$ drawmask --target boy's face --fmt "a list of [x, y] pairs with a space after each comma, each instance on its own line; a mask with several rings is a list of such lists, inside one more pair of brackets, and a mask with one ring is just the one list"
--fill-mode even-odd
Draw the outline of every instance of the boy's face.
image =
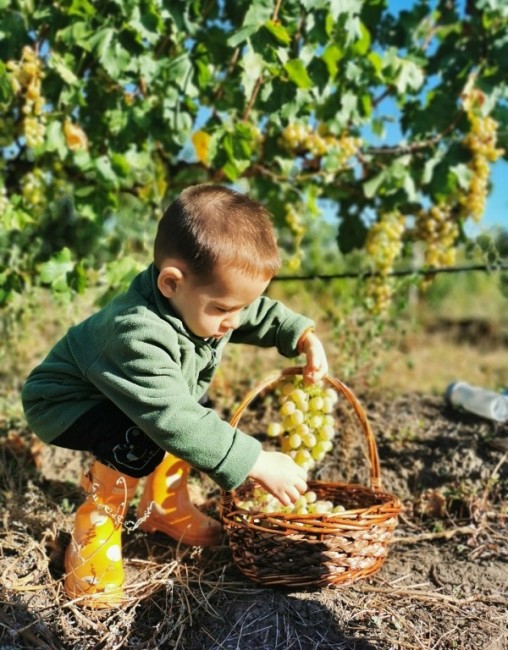
[[205, 284], [191, 275], [185, 274], [176, 284], [172, 295], [168, 296], [173, 307], [180, 316], [189, 330], [198, 337], [219, 339], [232, 329], [236, 329], [240, 323], [240, 316], [242, 309], [250, 304], [262, 294], [269, 284], [269, 280], [261, 278], [253, 278], [233, 268], [218, 269], [214, 272], [210, 283]]

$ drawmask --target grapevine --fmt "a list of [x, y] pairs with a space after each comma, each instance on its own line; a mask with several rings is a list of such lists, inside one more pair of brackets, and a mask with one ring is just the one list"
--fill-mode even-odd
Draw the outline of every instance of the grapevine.
[[[302, 378], [296, 377], [283, 383], [278, 391], [279, 407], [279, 419], [271, 422], [267, 428], [267, 435], [280, 441], [281, 451], [291, 456], [296, 463], [308, 470], [312, 470], [333, 448], [333, 441], [336, 435], [335, 420], [333, 413], [338, 397], [333, 388], [325, 388], [322, 383], [310, 385], [305, 384]], [[239, 503], [241, 508], [265, 512], [281, 512], [299, 514], [330, 514], [344, 511], [344, 507], [325, 500], [319, 500], [313, 491], [306, 492], [290, 507], [282, 506], [279, 501], [260, 487], [255, 487], [251, 499]]]
[[41, 60], [35, 51], [29, 46], [25, 46], [22, 51], [22, 56], [20, 62], [12, 60], [7, 63], [7, 68], [11, 74], [11, 81], [14, 92], [22, 98], [21, 112], [23, 116], [22, 121], [22, 130], [27, 146], [31, 148], [37, 147], [43, 144], [46, 130], [46, 120], [43, 110], [45, 100], [41, 93], [41, 85], [43, 76]]

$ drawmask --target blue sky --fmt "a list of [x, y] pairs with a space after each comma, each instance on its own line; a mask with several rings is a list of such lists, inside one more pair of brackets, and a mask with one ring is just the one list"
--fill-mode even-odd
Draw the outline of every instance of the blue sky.
[[492, 172], [492, 192], [488, 198], [485, 213], [479, 225], [480, 229], [490, 228], [496, 226], [501, 226], [508, 230], [508, 163], [504, 160], [499, 160], [493, 165]]

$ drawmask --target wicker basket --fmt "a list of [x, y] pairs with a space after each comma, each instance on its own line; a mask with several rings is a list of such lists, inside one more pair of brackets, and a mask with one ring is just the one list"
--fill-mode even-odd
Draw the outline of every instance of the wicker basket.
[[[235, 564], [245, 575], [257, 583], [293, 587], [317, 587], [332, 584], [346, 584], [372, 574], [381, 568], [387, 554], [387, 549], [402, 507], [398, 498], [381, 490], [380, 467], [376, 443], [364, 411], [350, 389], [340, 381], [327, 376], [325, 382], [346, 398], [352, 406], [366, 437], [370, 469], [370, 487], [354, 484], [319, 481], [309, 481], [308, 486], [320, 498], [345, 506], [345, 511], [335, 514], [294, 514], [253, 512], [240, 508], [237, 503], [249, 498], [256, 484], [248, 481], [233, 492], [223, 491], [221, 495], [221, 515], [227, 533]], [[246, 396], [233, 415], [230, 423], [236, 427], [247, 406], [259, 395], [274, 388], [289, 375], [301, 375], [302, 368], [288, 368], [280, 374], [268, 378]]]

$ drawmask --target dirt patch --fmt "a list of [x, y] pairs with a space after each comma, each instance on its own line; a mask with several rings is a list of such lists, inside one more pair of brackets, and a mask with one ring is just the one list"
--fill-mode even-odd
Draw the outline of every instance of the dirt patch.
[[[180, 648], [184, 650], [300, 650], [443, 649], [448, 648], [494, 650], [508, 649], [507, 589], [508, 581], [508, 536], [506, 529], [508, 494], [507, 427], [451, 410], [438, 398], [411, 393], [394, 398], [372, 393], [359, 396], [373, 427], [382, 464], [383, 488], [401, 498], [405, 507], [385, 564], [374, 576], [348, 585], [312, 590], [263, 588], [249, 581], [235, 568], [227, 545], [210, 549], [181, 548], [167, 538], [131, 530], [124, 535], [124, 552], [131, 600], [122, 610], [94, 611], [81, 609], [67, 599], [62, 590], [62, 558], [82, 492], [78, 486], [79, 476], [89, 460], [84, 455], [35, 445], [31, 435], [18, 426], [5, 427], [0, 442], [0, 647], [4, 650], [27, 648], [79, 649], [98, 648]], [[361, 430], [346, 404], [338, 404], [338, 418], [341, 423], [341, 441], [316, 474], [316, 478], [368, 484], [369, 476]], [[271, 416], [268, 401], [257, 400], [241, 425], [252, 434], [262, 432]], [[219, 491], [205, 476], [199, 480], [208, 511], [218, 516]], [[134, 505], [128, 518], [130, 528], [135, 525]]]

